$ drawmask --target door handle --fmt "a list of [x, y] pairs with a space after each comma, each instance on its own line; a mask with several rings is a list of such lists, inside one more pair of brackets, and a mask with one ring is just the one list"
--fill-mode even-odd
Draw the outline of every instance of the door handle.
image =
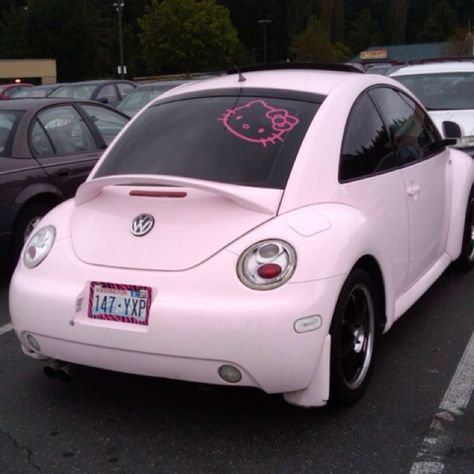
[[57, 171], [57, 175], [63, 177], [67, 176], [71, 174], [71, 170], [68, 168], [62, 168]]
[[415, 184], [414, 184], [408, 188], [407, 191], [408, 196], [415, 196], [419, 193], [421, 188], [419, 185]]

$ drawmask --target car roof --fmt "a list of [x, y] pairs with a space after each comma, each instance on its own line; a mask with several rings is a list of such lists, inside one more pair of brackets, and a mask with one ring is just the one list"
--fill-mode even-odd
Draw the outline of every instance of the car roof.
[[100, 105], [95, 101], [83, 100], [79, 99], [59, 98], [19, 98], [6, 101], [0, 101], [0, 110], [28, 111], [41, 109], [45, 106], [50, 105], [77, 103], [89, 104], [95, 106]]
[[70, 86], [95, 85], [100, 85], [110, 83], [123, 83], [134, 84], [135, 86], [135, 83], [131, 81], [118, 79], [102, 79], [104, 80], [98, 79], [100, 80], [95, 80], [81, 81], [68, 83], [64, 83], [61, 85], [65, 87]]
[[462, 61], [445, 61], [441, 62], [437, 62], [404, 66], [389, 74], [391, 77], [406, 75], [429, 74], [434, 74], [454, 72], [474, 72], [474, 62]]
[[363, 73], [349, 67], [343, 70], [316, 69], [301, 65], [295, 65], [290, 68], [284, 64], [280, 70], [275, 65], [268, 69], [250, 70], [242, 69], [242, 75], [246, 79], [240, 82], [238, 73], [231, 74], [185, 84], [180, 87], [169, 90], [159, 97], [165, 98], [183, 93], [204, 91], [218, 89], [241, 88], [276, 89], [310, 93], [321, 95], [327, 95], [338, 86], [352, 81], [367, 86], [376, 83], [384, 83], [395, 84], [392, 80], [383, 76]]
[[32, 87], [33, 85], [34, 84], [21, 82], [19, 83], [8, 83], [0, 84], [0, 88], [5, 89], [16, 87]]
[[156, 81], [145, 83], [139, 84], [139, 88], [151, 87], [164, 86], [170, 86], [184, 84], [190, 82], [192, 82], [192, 80], [158, 80], [160, 81]]

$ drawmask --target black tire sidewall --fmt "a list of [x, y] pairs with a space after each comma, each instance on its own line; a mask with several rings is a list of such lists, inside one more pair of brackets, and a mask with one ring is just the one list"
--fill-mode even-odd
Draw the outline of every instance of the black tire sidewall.
[[[348, 276], [342, 288], [337, 301], [330, 329], [331, 341], [330, 385], [330, 391], [329, 402], [337, 404], [350, 405], [359, 399], [364, 392], [367, 386], [372, 372], [377, 336], [377, 316], [379, 315], [380, 307], [379, 300], [375, 286], [367, 271], [361, 268], [356, 268]], [[364, 285], [367, 289], [371, 297], [374, 311], [373, 332], [373, 348], [369, 368], [360, 386], [355, 389], [348, 386], [343, 375], [340, 360], [340, 336], [344, 310], [346, 306], [347, 300], [354, 287], [361, 284]]]
[[17, 263], [24, 245], [24, 236], [26, 228], [33, 219], [37, 217], [42, 217], [53, 207], [43, 203], [34, 203], [27, 205], [19, 214], [15, 223], [10, 246], [9, 259], [11, 267], [14, 268]]
[[474, 205], [474, 187], [472, 187], [467, 201], [465, 215], [464, 225], [463, 232], [463, 236], [462, 247], [460, 256], [453, 262], [453, 266], [456, 270], [463, 271], [467, 271], [471, 270], [474, 266], [474, 262], [469, 259], [468, 251], [471, 238], [470, 218], [470, 214]]

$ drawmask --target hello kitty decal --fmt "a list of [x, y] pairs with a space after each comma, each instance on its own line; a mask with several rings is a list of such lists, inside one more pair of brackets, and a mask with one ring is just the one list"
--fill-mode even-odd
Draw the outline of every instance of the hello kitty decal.
[[299, 123], [299, 119], [289, 113], [286, 109], [276, 108], [269, 106], [263, 99], [256, 99], [242, 106], [226, 110], [224, 114], [217, 120], [222, 121], [227, 130], [237, 137], [243, 140], [254, 143], [259, 143], [266, 148], [268, 143], [274, 144], [277, 140], [283, 142], [283, 135], [291, 130]]

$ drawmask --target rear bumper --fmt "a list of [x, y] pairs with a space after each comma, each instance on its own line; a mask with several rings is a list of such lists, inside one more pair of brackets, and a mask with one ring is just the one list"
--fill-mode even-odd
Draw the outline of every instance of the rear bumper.
[[[198, 267], [183, 272], [159, 272], [118, 269], [84, 264], [75, 257], [69, 239], [57, 242], [47, 259], [33, 270], [27, 270], [20, 262], [13, 277], [10, 289], [10, 309], [13, 325], [26, 353], [36, 358], [49, 357], [79, 364], [130, 373], [215, 384], [227, 384], [218, 376], [218, 367], [230, 363], [242, 372], [242, 380], [237, 384], [258, 387], [268, 393], [292, 392], [306, 388], [313, 379], [329, 328], [334, 306], [345, 276], [301, 283], [288, 283], [278, 289], [267, 291], [250, 290], [239, 281], [236, 272], [237, 255], [223, 251]], [[152, 302], [148, 326], [91, 319], [87, 316], [90, 280], [150, 286], [152, 290]], [[321, 315], [321, 328], [300, 334], [294, 330], [295, 320], [314, 314]], [[32, 334], [42, 348], [38, 352], [28, 343], [27, 334]]]

